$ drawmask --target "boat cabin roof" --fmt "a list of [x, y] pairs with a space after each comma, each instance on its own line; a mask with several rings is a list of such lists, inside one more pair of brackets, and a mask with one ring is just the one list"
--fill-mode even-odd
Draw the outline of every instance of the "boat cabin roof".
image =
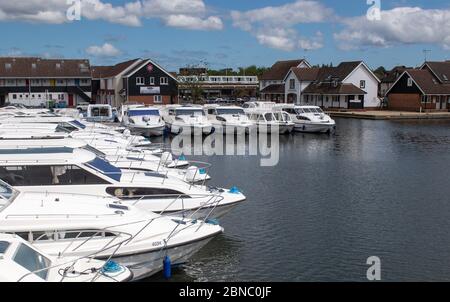
[[90, 162], [97, 158], [95, 154], [89, 151], [80, 149], [76, 149], [68, 147], [53, 147], [49, 146], [37, 147], [22, 147], [4, 146], [6, 147], [0, 146], [0, 163], [4, 166], [29, 165], [35, 165], [48, 164], [52, 165], [65, 164], [81, 164]]

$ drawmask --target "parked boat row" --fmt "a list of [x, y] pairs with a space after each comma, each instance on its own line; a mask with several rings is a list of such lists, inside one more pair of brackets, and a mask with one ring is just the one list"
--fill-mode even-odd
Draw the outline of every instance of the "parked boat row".
[[107, 126], [45, 111], [33, 111], [21, 108], [0, 109], [0, 281], [118, 281], [139, 280], [155, 274], [167, 266], [182, 264], [212, 239], [224, 231], [217, 221], [247, 198], [236, 188], [221, 188], [208, 186], [210, 164], [187, 161], [183, 156], [176, 157], [170, 150], [160, 145], [153, 144], [145, 137], [134, 135], [120, 127]]
[[[317, 133], [332, 133], [336, 127], [336, 122], [319, 107], [315, 106], [299, 106], [292, 104], [278, 104], [271, 102], [254, 102], [244, 103], [242, 107], [229, 105], [206, 105], [202, 106], [190, 105], [147, 106], [143, 105], [123, 105], [117, 118], [123, 126], [129, 129], [133, 134], [147, 136], [162, 136], [166, 130], [174, 135], [183, 134], [208, 135], [214, 133], [243, 135], [253, 133], [267, 133], [288, 134], [294, 132]], [[87, 121], [92, 120], [93, 112], [110, 112], [109, 117], [100, 116], [97, 121], [114, 120], [113, 110], [105, 110], [103, 105], [92, 105], [88, 107]], [[97, 110], [95, 106], [100, 106]]]

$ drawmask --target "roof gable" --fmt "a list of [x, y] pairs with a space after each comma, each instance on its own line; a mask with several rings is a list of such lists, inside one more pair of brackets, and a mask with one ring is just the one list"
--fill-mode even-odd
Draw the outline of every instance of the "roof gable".
[[142, 61], [143, 63], [136, 66], [126, 74], [122, 76], [125, 78], [128, 78], [135, 74], [136, 72], [140, 70], [144, 67], [149, 64], [151, 64], [155, 66], [159, 69], [177, 82], [178, 82], [178, 80], [174, 75], [163, 68], [161, 66], [150, 59], [147, 59]]
[[112, 66], [93, 66], [92, 71], [92, 77], [95, 78], [109, 78], [117, 76], [124, 72], [129, 68], [143, 60], [139, 59], [134, 59], [128, 61], [122, 62]]
[[291, 68], [297, 67], [303, 63], [310, 67], [310, 64], [304, 59], [298, 59], [300, 60], [295, 60], [279, 61], [277, 62], [259, 78], [262, 80], [283, 80]]
[[425, 62], [420, 69], [425, 69], [427, 66], [430, 70], [437, 78], [441, 83], [446, 83], [450, 84], [450, 61], [443, 61], [441, 62]]

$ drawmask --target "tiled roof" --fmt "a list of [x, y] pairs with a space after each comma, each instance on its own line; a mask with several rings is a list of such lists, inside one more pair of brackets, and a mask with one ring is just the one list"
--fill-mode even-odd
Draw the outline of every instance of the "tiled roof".
[[283, 84], [273, 84], [271, 85], [270, 85], [261, 90], [261, 93], [283, 93], [284, 95], [285, 89], [285, 85]]
[[388, 71], [385, 75], [381, 80], [382, 83], [393, 83], [402, 75], [405, 70], [412, 69], [412, 68], [404, 66], [397, 66], [392, 69], [393, 70]]
[[280, 61], [277, 62], [267, 71], [260, 77], [260, 80], [283, 80], [291, 68], [296, 67], [297, 67], [303, 62], [307, 62], [303, 59], [298, 60]]
[[341, 83], [336, 85], [336, 86], [331, 83], [312, 83], [302, 92], [305, 94], [321, 94], [344, 95], [361, 95], [366, 94], [366, 92], [352, 84], [345, 84]]
[[425, 64], [429, 66], [429, 67], [438, 78], [440, 82], [445, 83], [450, 83], [450, 61], [445, 61], [441, 62], [426, 62]]
[[429, 70], [419, 70], [413, 69], [415, 70], [408, 70], [407, 72], [410, 76], [417, 84], [423, 91], [426, 94], [450, 94], [450, 84], [443, 84], [438, 81]]
[[95, 78], [109, 78], [117, 76], [119, 74], [131, 66], [138, 61], [140, 61], [140, 59], [135, 59], [119, 63], [113, 66], [93, 66], [92, 71], [92, 77]]
[[294, 73], [299, 81], [315, 81], [320, 71], [320, 68], [298, 68], [296, 67], [291, 69], [293, 73]]
[[91, 69], [89, 60], [61, 59], [45, 59], [34, 57], [0, 57], [0, 77], [7, 78], [13, 77], [20, 78], [57, 78], [61, 77], [70, 78], [78, 78], [91, 77]]

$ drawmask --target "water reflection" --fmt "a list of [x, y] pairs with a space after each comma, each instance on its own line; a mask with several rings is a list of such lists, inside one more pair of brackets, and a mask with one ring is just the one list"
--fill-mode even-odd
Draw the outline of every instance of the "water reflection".
[[207, 245], [184, 270], [176, 271], [175, 280], [199, 281], [365, 281], [366, 258], [376, 255], [382, 259], [383, 281], [450, 281], [450, 250], [447, 243], [450, 226], [450, 191], [448, 171], [450, 156], [450, 122], [399, 122], [338, 119], [336, 135], [320, 135], [298, 134], [280, 137], [280, 163], [274, 167], [261, 167], [258, 156], [198, 156], [192, 158], [213, 163], [211, 185], [230, 187], [236, 185], [244, 192], [248, 200], [219, 221], [225, 227], [225, 234]]

